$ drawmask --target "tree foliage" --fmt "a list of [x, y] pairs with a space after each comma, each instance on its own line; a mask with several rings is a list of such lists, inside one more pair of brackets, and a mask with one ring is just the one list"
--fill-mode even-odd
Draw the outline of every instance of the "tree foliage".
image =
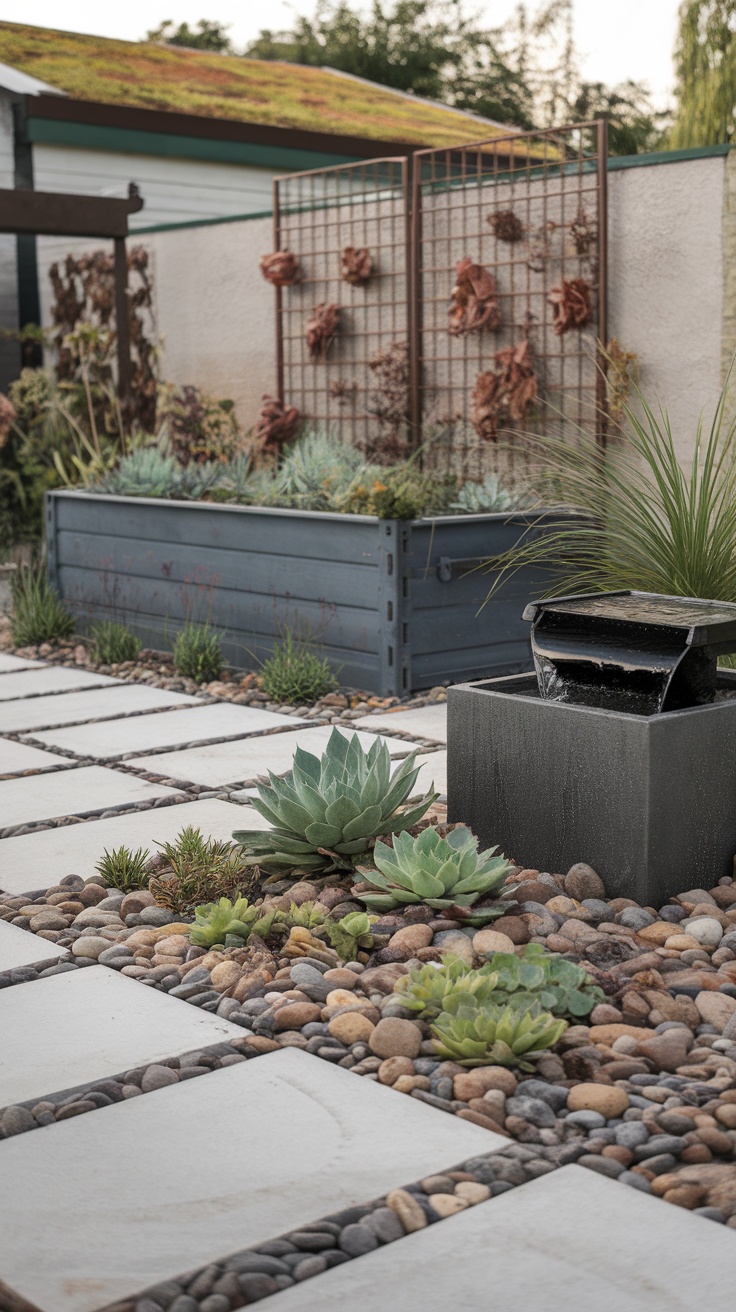
[[200, 19], [195, 28], [190, 28], [186, 21], [177, 25], [171, 20], [165, 20], [158, 27], [147, 32], [146, 37], [148, 41], [208, 51], [214, 53], [234, 53], [233, 47], [227, 32], [227, 25], [208, 19]]
[[679, 28], [675, 54], [677, 108], [670, 144], [675, 148], [717, 144], [732, 141], [734, 134], [734, 112], [736, 105], [736, 0], [684, 0], [680, 7]]

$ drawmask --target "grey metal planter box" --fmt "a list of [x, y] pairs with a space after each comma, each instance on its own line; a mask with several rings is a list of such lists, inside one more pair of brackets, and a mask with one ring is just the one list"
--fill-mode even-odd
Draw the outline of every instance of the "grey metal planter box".
[[[456, 686], [448, 692], [448, 819], [466, 821], [479, 835], [484, 846], [495, 844], [526, 867], [563, 872], [578, 860], [590, 863], [603, 878], [609, 896], [625, 896], [657, 908], [680, 890], [711, 886], [731, 872], [736, 845], [736, 698], [648, 717], [540, 699], [535, 674]], [[721, 671], [718, 686], [736, 691], [736, 675]]]
[[122, 618], [150, 647], [167, 647], [184, 618], [208, 619], [223, 632], [225, 657], [240, 667], [266, 657], [285, 625], [312, 633], [344, 683], [388, 696], [450, 682], [531, 668], [528, 626], [519, 618], [526, 602], [547, 586], [547, 575], [539, 568], [521, 570], [491, 603], [480, 611], [493, 576], [471, 568], [475, 561], [508, 550], [529, 524], [523, 514], [456, 516], [410, 522], [381, 521], [373, 517], [124, 497], [61, 490], [47, 495], [47, 542], [50, 574], [64, 600], [81, 619]]

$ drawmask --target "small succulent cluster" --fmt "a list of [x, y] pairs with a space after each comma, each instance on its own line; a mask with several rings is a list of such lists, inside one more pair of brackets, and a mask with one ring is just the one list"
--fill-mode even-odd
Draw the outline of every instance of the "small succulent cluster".
[[402, 1006], [408, 1010], [420, 1012], [427, 1020], [442, 1013], [452, 1013], [460, 1006], [472, 1002], [481, 1005], [495, 1000], [498, 986], [498, 975], [484, 967], [475, 970], [459, 957], [447, 955], [440, 965], [429, 963], [414, 969], [399, 978], [396, 984], [395, 993]]
[[483, 968], [496, 974], [498, 978], [497, 992], [515, 1008], [525, 1008], [538, 1004], [558, 1016], [569, 1016], [577, 1019], [588, 1016], [596, 1005], [606, 999], [602, 989], [594, 984], [587, 970], [582, 966], [569, 961], [556, 954], [547, 953], [540, 944], [528, 944], [520, 955], [509, 953], [494, 953]]
[[205, 838], [199, 829], [189, 826], [182, 831], [174, 842], [160, 843], [161, 853], [155, 860], [160, 870], [151, 876], [148, 886], [157, 904], [177, 914], [189, 914], [201, 903], [223, 897], [238, 897], [252, 884], [252, 872], [241, 850], [230, 842]]
[[190, 930], [190, 939], [193, 945], [210, 949], [220, 945], [226, 948], [242, 947], [253, 934], [265, 940], [271, 932], [278, 912], [250, 904], [247, 898], [239, 898], [234, 902], [223, 896], [219, 901], [199, 906], [195, 910], [195, 920]]
[[438, 794], [430, 792], [413, 805], [401, 810], [414, 789], [419, 770], [412, 754], [391, 777], [391, 761], [388, 746], [379, 740], [365, 753], [356, 734], [349, 738], [334, 729], [321, 759], [297, 747], [292, 770], [281, 779], [270, 772], [270, 785], [258, 785], [259, 797], [252, 800], [253, 807], [275, 827], [270, 830], [238, 831], [232, 836], [245, 849], [245, 859], [269, 871], [291, 871], [296, 867], [316, 872], [352, 869], [356, 859], [367, 853], [379, 835], [395, 834], [418, 823]]
[[253, 935], [265, 940], [278, 939], [284, 946], [285, 955], [300, 955], [300, 944], [307, 945], [309, 956], [324, 949], [326, 939], [341, 961], [356, 960], [360, 951], [374, 946], [370, 929], [373, 918], [365, 913], [353, 912], [338, 921], [331, 920], [326, 910], [311, 901], [298, 905], [292, 902], [287, 910], [267, 903], [252, 904], [245, 897], [234, 900], [222, 896], [218, 901], [198, 906], [195, 910], [195, 920], [190, 930], [191, 944], [209, 949], [216, 947], [239, 948], [245, 946]]
[[518, 1011], [511, 1007], [459, 1007], [454, 1014], [443, 1012], [431, 1025], [437, 1054], [444, 1060], [450, 1060], [469, 1067], [491, 1064], [518, 1067], [525, 1071], [533, 1071], [535, 1060], [558, 1042], [567, 1027], [568, 1023], [535, 1006], [525, 1011]]
[[110, 851], [105, 849], [102, 858], [97, 862], [96, 870], [103, 878], [107, 886], [115, 888], [125, 893], [143, 888], [147, 885], [150, 873], [150, 854], [146, 849], [140, 848], [134, 851], [124, 845]]
[[355, 889], [355, 895], [372, 909], [383, 912], [403, 905], [423, 903], [439, 911], [457, 907], [469, 923], [482, 924], [502, 914], [511, 904], [497, 901], [488, 905], [477, 905], [480, 899], [498, 896], [512, 867], [504, 856], [494, 856], [496, 848], [479, 851], [477, 839], [468, 827], [459, 825], [443, 837], [436, 827], [427, 827], [415, 838], [406, 832], [394, 834], [392, 846], [378, 841], [373, 852], [374, 869], [360, 868], [360, 873], [369, 890]]

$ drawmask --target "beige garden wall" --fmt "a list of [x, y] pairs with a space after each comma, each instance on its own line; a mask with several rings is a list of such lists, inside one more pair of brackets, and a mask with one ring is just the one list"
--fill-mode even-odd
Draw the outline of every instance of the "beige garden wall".
[[[609, 173], [609, 333], [638, 356], [640, 384], [652, 402], [667, 407], [682, 460], [690, 459], [699, 413], [712, 413], [727, 363], [736, 346], [736, 153], [705, 156], [630, 167], [613, 167]], [[270, 217], [199, 225], [135, 235], [150, 250], [156, 290], [155, 327], [162, 341], [162, 373], [177, 384], [194, 383], [216, 396], [233, 398], [244, 427], [254, 423], [262, 393], [276, 390], [274, 291], [257, 270], [260, 256], [274, 248]], [[40, 251], [40, 269], [63, 252], [47, 238]], [[49, 297], [44, 286], [44, 318], [49, 314]]]

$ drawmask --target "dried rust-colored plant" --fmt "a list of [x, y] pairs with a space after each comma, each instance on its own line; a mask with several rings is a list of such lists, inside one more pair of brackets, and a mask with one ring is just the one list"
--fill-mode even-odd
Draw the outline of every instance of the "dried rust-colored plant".
[[384, 463], [391, 463], [406, 454], [407, 435], [406, 430], [409, 408], [409, 347], [406, 341], [393, 341], [385, 350], [379, 350], [367, 364], [374, 376], [375, 385], [368, 398], [367, 412], [377, 418], [381, 432], [380, 437], [366, 444], [365, 449], [369, 458]]
[[333, 303], [319, 303], [313, 310], [306, 327], [306, 342], [310, 357], [314, 360], [326, 357], [340, 325], [340, 309], [338, 305]]
[[523, 239], [525, 230], [522, 220], [511, 209], [500, 209], [488, 215], [487, 220], [496, 238], [507, 243], [517, 243]]
[[637, 353], [626, 351], [615, 336], [609, 342], [603, 354], [607, 363], [606, 376], [606, 398], [608, 417], [613, 424], [620, 428], [633, 377], [637, 374], [638, 358]]
[[358, 248], [350, 246], [343, 249], [341, 260], [341, 276], [344, 281], [352, 285], [364, 285], [370, 280], [372, 272], [372, 261], [370, 251], [366, 248]]
[[547, 263], [551, 256], [551, 240], [558, 226], [554, 221], [550, 220], [530, 230], [527, 249], [528, 253], [527, 263], [530, 270], [534, 272], [543, 272]]
[[451, 301], [448, 311], [450, 335], [457, 336], [486, 329], [497, 332], [501, 326], [501, 313], [498, 301], [498, 290], [495, 277], [483, 267], [466, 257], [456, 265], [456, 280], [451, 292]]
[[301, 419], [299, 410], [293, 406], [286, 406], [279, 400], [268, 394], [263, 394], [261, 407], [255, 429], [255, 439], [261, 453], [280, 453], [284, 446], [295, 438]]
[[301, 272], [297, 257], [290, 251], [279, 251], [274, 253], [263, 256], [260, 261], [260, 269], [263, 277], [277, 287], [284, 287], [293, 285], [300, 280]]
[[[57, 353], [56, 372], [60, 382], [71, 382], [77, 378], [80, 364], [74, 333], [80, 323], [108, 330], [115, 324], [115, 263], [113, 254], [102, 249], [82, 256], [68, 255], [62, 266], [55, 262], [48, 271], [55, 298], [51, 313], [54, 326], [53, 343]], [[158, 378], [156, 345], [148, 334], [152, 316], [153, 283], [149, 268], [149, 255], [145, 247], [133, 247], [126, 253], [130, 285], [128, 290], [131, 361], [130, 407], [129, 418], [147, 432], [155, 431]], [[98, 380], [107, 383], [112, 377], [109, 372]]]
[[588, 258], [596, 246], [598, 235], [598, 226], [595, 217], [588, 212], [581, 203], [569, 229], [572, 243], [575, 254], [582, 259]]
[[483, 372], [478, 375], [472, 397], [471, 421], [480, 438], [486, 441], [497, 441], [499, 424], [506, 421], [521, 422], [537, 396], [537, 379], [534, 371], [528, 338], [524, 338], [513, 346], [497, 352], [495, 358], [496, 370]]
[[553, 310], [553, 324], [555, 335], [560, 336], [574, 329], [580, 329], [588, 323], [592, 315], [591, 298], [591, 284], [583, 278], [574, 278], [569, 280], [563, 279], [561, 285], [550, 289], [547, 299]]
[[343, 406], [348, 404], [353, 401], [359, 389], [358, 382], [344, 379], [333, 379], [329, 384], [328, 392], [337, 401], [339, 406]]

